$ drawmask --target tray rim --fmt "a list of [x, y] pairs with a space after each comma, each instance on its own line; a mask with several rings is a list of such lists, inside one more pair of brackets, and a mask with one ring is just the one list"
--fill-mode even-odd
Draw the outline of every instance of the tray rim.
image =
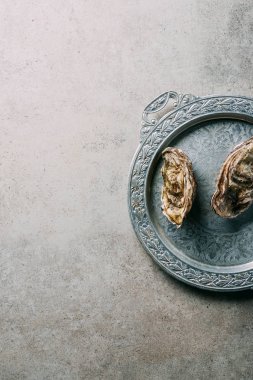
[[[146, 216], [145, 221], [147, 230], [150, 236], [145, 238], [145, 234], [140, 234], [140, 225], [134, 218], [134, 211], [131, 202], [133, 173], [139, 154], [151, 136], [161, 124], [166, 122], [166, 120], [175, 118], [180, 111], [184, 111], [196, 103], [200, 103], [211, 101], [211, 111], [205, 112], [193, 117], [192, 116], [177, 125], [171, 124], [172, 128], [169, 135], [173, 134], [180, 129], [184, 130], [204, 120], [219, 119], [224, 118], [237, 119], [253, 123], [253, 98], [242, 96], [220, 95], [210, 95], [200, 98], [195, 98], [187, 103], [176, 108], [163, 116], [148, 133], [138, 146], [131, 163], [128, 184], [128, 206], [131, 222], [134, 230], [138, 238], [145, 250], [160, 267], [168, 273], [181, 281], [198, 288], [216, 291], [237, 291], [253, 288], [253, 269], [245, 269], [241, 271], [236, 270], [229, 272], [229, 266], [216, 266], [221, 269], [221, 273], [213, 272], [209, 269], [216, 267], [211, 265], [203, 263], [204, 269], [194, 267], [194, 259], [190, 259], [193, 263], [188, 264], [167, 249], [157, 234], [153, 234], [155, 230], [149, 215], [146, 202], [146, 194], [147, 188], [146, 183], [148, 175], [156, 153], [164, 142], [164, 139], [157, 145], [156, 150], [146, 168], [143, 187], [144, 191], [143, 194]], [[160, 255], [159, 250], [155, 254], [153, 249], [149, 247], [148, 242], [152, 245], [158, 237], [159, 242], [158, 247], [162, 248], [164, 252]], [[247, 264], [239, 264], [235, 268], [246, 266]], [[167, 263], [165, 263], [164, 258], [166, 254]], [[247, 111], [244, 110], [247, 105]], [[227, 269], [222, 272], [225, 267]]]

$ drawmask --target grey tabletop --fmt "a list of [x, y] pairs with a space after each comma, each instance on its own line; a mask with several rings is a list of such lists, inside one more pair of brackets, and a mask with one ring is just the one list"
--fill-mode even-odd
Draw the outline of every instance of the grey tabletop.
[[1, 248], [0, 263], [0, 379], [58, 380], [141, 379], [250, 379], [252, 375], [252, 321], [253, 301], [251, 291], [229, 294], [218, 294], [196, 289], [181, 283], [162, 271], [145, 252], [135, 235], [128, 215], [127, 194], [129, 167], [138, 142], [143, 108], [155, 97], [169, 89], [201, 96], [212, 94], [252, 96], [252, 26], [253, 6], [250, 0], [199, 1], [167, 0], [132, 1], [110, 0], [106, 2], [73, 0], [15, 1], [1, 0], [0, 47], [1, 122], [0, 195]]

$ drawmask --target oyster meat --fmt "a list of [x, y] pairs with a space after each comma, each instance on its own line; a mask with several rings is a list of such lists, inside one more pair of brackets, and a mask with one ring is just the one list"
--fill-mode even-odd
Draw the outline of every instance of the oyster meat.
[[211, 201], [212, 206], [215, 212], [222, 217], [227, 218], [234, 218], [246, 210], [250, 206], [253, 201], [253, 137], [252, 137], [236, 147], [229, 155], [222, 166], [217, 181], [216, 190]]
[[185, 218], [192, 206], [196, 191], [196, 184], [193, 173], [191, 162], [187, 156], [182, 150], [172, 147], [167, 147], [162, 153], [164, 163], [161, 170], [163, 179], [162, 196], [161, 195], [163, 213], [168, 219], [171, 222], [179, 227], [181, 226]]

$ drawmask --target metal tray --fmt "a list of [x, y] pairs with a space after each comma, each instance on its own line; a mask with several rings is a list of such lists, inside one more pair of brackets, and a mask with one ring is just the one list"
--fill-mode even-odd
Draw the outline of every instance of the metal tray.
[[[236, 145], [253, 135], [253, 99], [244, 97], [232, 96], [210, 96], [199, 98], [192, 95], [183, 95], [170, 91], [161, 95], [149, 104], [144, 110], [140, 144], [134, 157], [130, 171], [128, 199], [130, 216], [135, 231], [144, 248], [164, 270], [178, 279], [191, 285], [201, 288], [218, 291], [235, 291], [253, 287], [253, 207], [249, 208], [245, 213], [232, 220], [222, 219], [211, 210], [210, 200], [214, 190], [216, 177], [222, 164], [226, 157]], [[175, 146], [184, 150], [191, 160], [198, 186], [196, 199], [190, 212], [182, 227], [178, 229], [168, 221], [161, 211], [161, 193], [162, 179], [160, 171], [161, 167], [161, 151], [168, 146]]]

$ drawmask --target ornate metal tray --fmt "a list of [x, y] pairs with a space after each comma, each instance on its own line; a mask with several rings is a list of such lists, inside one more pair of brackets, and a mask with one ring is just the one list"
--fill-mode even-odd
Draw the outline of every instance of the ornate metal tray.
[[[192, 95], [181, 95], [171, 91], [161, 95], [149, 104], [144, 111], [141, 132], [140, 144], [134, 157], [130, 171], [128, 200], [131, 220], [135, 231], [144, 248], [164, 270], [178, 279], [194, 286], [211, 290], [222, 291], [232, 291], [253, 288], [253, 207], [249, 208], [245, 213], [232, 220], [222, 219], [213, 212], [210, 205], [210, 200], [214, 190], [216, 177], [222, 164], [226, 157], [236, 145], [253, 135], [253, 99], [235, 96], [210, 96], [199, 98]], [[161, 193], [162, 179], [160, 171], [162, 163], [161, 158], [161, 151], [168, 146], [175, 146], [184, 150], [191, 160], [198, 186], [197, 196], [190, 213], [180, 229], [171, 224], [161, 212]]]

